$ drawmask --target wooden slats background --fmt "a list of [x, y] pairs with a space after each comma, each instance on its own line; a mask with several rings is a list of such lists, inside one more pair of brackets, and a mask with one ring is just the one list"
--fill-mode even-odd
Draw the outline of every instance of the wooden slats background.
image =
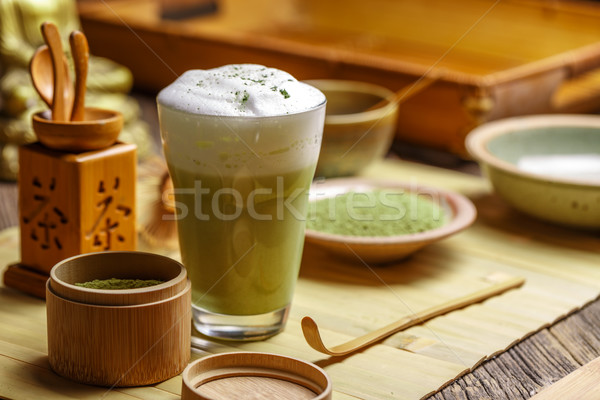
[[[428, 396], [493, 355], [500, 353], [520, 340], [570, 314], [600, 295], [600, 256], [598, 235], [549, 226], [516, 213], [491, 194], [484, 179], [435, 168], [388, 160], [365, 171], [365, 176], [381, 179], [393, 179], [437, 186], [466, 193], [474, 202], [479, 210], [479, 220], [467, 231], [422, 250], [406, 261], [380, 266], [367, 265], [359, 260], [354, 263], [340, 260], [315, 247], [307, 247], [289, 324], [283, 333], [267, 341], [255, 343], [217, 343], [197, 338], [194, 342], [197, 349], [192, 356], [235, 350], [255, 350], [290, 355], [314, 362], [324, 367], [333, 380], [335, 399], [414, 399]], [[45, 320], [45, 303], [5, 288], [0, 288], [0, 375], [10, 377], [0, 382], [0, 396], [12, 398], [98, 398], [105, 395], [107, 399], [178, 399], [181, 382], [179, 376], [152, 387], [108, 390], [70, 383], [49, 371], [46, 357]], [[479, 304], [438, 318], [395, 335], [359, 353], [341, 358], [329, 358], [309, 348], [302, 337], [299, 321], [305, 314], [313, 317], [321, 328], [325, 343], [335, 344], [349, 339], [431, 305], [472, 292], [506, 276], [524, 276], [527, 280], [525, 286]], [[0, 259], [6, 263], [18, 261], [17, 228], [11, 228], [0, 235]], [[570, 330], [562, 331], [560, 323], [551, 328], [553, 335], [541, 336], [539, 345], [550, 353], [559, 340], [570, 340]], [[576, 358], [590, 358], [589, 353], [556, 360], [566, 373], [578, 364]], [[536, 363], [535, 357], [507, 357], [506, 362]], [[516, 364], [509, 367], [516, 372], [528, 370]], [[479, 375], [494, 372], [479, 368]]]

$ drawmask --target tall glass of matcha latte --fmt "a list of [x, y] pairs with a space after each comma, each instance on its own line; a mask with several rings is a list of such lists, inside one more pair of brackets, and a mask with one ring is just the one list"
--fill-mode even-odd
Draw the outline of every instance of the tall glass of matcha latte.
[[176, 216], [182, 261], [192, 281], [194, 326], [200, 333], [217, 338], [237, 340], [258, 340], [274, 335], [282, 330], [286, 321], [300, 266], [307, 210], [308, 190], [314, 174], [319, 153], [325, 114], [325, 96], [315, 88], [298, 81], [286, 72], [253, 64], [240, 64], [205, 70], [189, 70], [159, 93], [157, 100], [160, 126], [164, 152], [175, 189]]

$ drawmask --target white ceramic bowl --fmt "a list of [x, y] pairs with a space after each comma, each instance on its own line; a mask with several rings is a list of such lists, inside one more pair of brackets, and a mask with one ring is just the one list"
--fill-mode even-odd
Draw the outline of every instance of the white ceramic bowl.
[[496, 193], [517, 210], [545, 221], [576, 228], [595, 229], [600, 228], [600, 116], [586, 115], [539, 115], [535, 116], [518, 117], [487, 123], [473, 130], [467, 137], [466, 146], [473, 158], [477, 160], [492, 184]]

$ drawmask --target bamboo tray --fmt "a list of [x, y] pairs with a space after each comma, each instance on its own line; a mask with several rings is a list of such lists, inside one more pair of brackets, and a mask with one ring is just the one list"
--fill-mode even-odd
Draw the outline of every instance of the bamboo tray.
[[[500, 353], [522, 339], [577, 310], [600, 295], [600, 258], [597, 235], [552, 226], [517, 213], [490, 192], [489, 185], [482, 178], [394, 160], [378, 162], [366, 170], [362, 176], [373, 179], [407, 179], [419, 184], [440, 187], [467, 195], [478, 209], [478, 220], [468, 229], [452, 237], [424, 248], [407, 260], [378, 267], [364, 264], [358, 259], [348, 262], [307, 244], [289, 320], [284, 332], [268, 340], [254, 343], [215, 342], [193, 337], [194, 359], [204, 355], [240, 351], [275, 353], [312, 362], [323, 368], [331, 379], [334, 400], [379, 399], [416, 399], [426, 397], [494, 355]], [[0, 285], [0, 369], [4, 375], [0, 389], [0, 397], [58, 399], [138, 398], [162, 400], [178, 400], [181, 393], [181, 375], [154, 386], [114, 389], [107, 395], [106, 388], [75, 384], [51, 372], [47, 360], [45, 303]], [[507, 276], [523, 277], [527, 280], [523, 287], [398, 333], [376, 345], [347, 357], [331, 358], [309, 348], [302, 335], [300, 321], [306, 315], [313, 317], [320, 327], [325, 343], [333, 345], [347, 341], [405, 316], [486, 287], [496, 278]], [[0, 259], [7, 263], [18, 259], [18, 229], [11, 228], [0, 233]], [[138, 196], [140, 215], [153, 199], [149, 196]], [[139, 191], [149, 193], [146, 183], [140, 178]]]
[[220, 0], [215, 14], [174, 21], [161, 19], [159, 0], [108, 0], [101, 2], [80, 2], [80, 17], [93, 53], [111, 58], [132, 69], [137, 86], [155, 91], [165, 86], [187, 69], [213, 67], [224, 64], [248, 62], [259, 63], [287, 70], [300, 79], [337, 78], [369, 81], [396, 90], [409, 84], [430, 71], [440, 74], [441, 80], [401, 106], [397, 137], [404, 141], [446, 149], [464, 155], [464, 136], [474, 127], [486, 121], [514, 115], [557, 112], [589, 112], [600, 109], [600, 74], [594, 70], [600, 65], [600, 8], [592, 2], [462, 0], [458, 2], [439, 0], [407, 1], [379, 0], [347, 0], [341, 8], [338, 2], [315, 0], [281, 0], [275, 6], [268, 0]]

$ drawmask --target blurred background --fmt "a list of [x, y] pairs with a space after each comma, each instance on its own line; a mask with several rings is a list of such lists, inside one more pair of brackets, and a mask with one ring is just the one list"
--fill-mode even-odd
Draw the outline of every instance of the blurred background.
[[[356, 81], [377, 85], [393, 92], [410, 89], [425, 78], [432, 82], [400, 104], [393, 132], [383, 153], [477, 173], [465, 149], [464, 138], [473, 128], [489, 121], [517, 115], [556, 113], [594, 113], [600, 108], [600, 10], [594, 1], [463, 0], [452, 2], [442, 0], [400, 1], [396, 0], [348, 1], [306, 0], [78, 0], [0, 0], [0, 178], [14, 181], [18, 167], [16, 145], [34, 140], [30, 125], [31, 113], [44, 106], [32, 87], [27, 67], [34, 50], [43, 43], [39, 28], [42, 21], [53, 21], [60, 27], [66, 44], [69, 32], [81, 28], [87, 36], [92, 56], [88, 84], [87, 104], [123, 111], [126, 121], [121, 140], [137, 143], [141, 159], [160, 152], [154, 100], [156, 93], [187, 69], [204, 69], [232, 63], [257, 63], [286, 70], [301, 80], [327, 79]], [[370, 146], [366, 141], [355, 146], [356, 152]]]

